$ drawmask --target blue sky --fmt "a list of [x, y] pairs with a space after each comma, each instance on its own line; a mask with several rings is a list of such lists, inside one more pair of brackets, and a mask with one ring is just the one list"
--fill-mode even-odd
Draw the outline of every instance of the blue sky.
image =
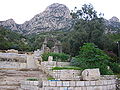
[[120, 20], [120, 10], [119, 12], [120, 6], [120, 0], [0, 0], [0, 21], [6, 20], [12, 18], [14, 19], [16, 23], [21, 24], [28, 20], [29, 20], [35, 15], [45, 10], [45, 8], [53, 3], [57, 3], [64, 4], [71, 10], [73, 10], [75, 6], [79, 8], [84, 4], [87, 3], [87, 4], [90, 3], [93, 5], [96, 11], [104, 13], [104, 18], [109, 19], [113, 16], [117, 16]]

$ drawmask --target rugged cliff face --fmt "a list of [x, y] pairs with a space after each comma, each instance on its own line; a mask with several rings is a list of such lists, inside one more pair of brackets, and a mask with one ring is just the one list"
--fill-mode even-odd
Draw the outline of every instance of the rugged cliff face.
[[[0, 26], [2, 26], [15, 32], [17, 32], [25, 35], [27, 34], [31, 34], [35, 33], [36, 34], [42, 32], [53, 31], [62, 30], [66, 31], [71, 29], [73, 26], [73, 22], [72, 18], [70, 14], [70, 11], [65, 5], [57, 3], [55, 3], [51, 5], [46, 8], [43, 12], [36, 15], [30, 20], [25, 22], [26, 23], [20, 24], [16, 24], [14, 20], [12, 19], [11, 19], [4, 21], [0, 21]], [[106, 32], [111, 32], [113, 33], [120, 32], [120, 23], [118, 18], [114, 16], [115, 17], [113, 17], [109, 20], [105, 20], [105, 24], [107, 27]]]
[[65, 5], [61, 4], [55, 3], [51, 5], [46, 8], [46, 10], [41, 13], [34, 16], [30, 21], [26, 21], [25, 23], [19, 25], [18, 23], [17, 25], [13, 19], [10, 19], [5, 21], [1, 21], [0, 24], [1, 25], [7, 28], [20, 33], [27, 34], [38, 33], [44, 31], [44, 32], [48, 31], [59, 30], [67, 30], [71, 29], [72, 25], [73, 25], [72, 18], [70, 14], [70, 12], [68, 8]]
[[110, 19], [109, 20], [105, 20], [105, 24], [107, 28], [106, 31], [108, 33], [120, 33], [120, 23], [118, 18], [114, 16]]

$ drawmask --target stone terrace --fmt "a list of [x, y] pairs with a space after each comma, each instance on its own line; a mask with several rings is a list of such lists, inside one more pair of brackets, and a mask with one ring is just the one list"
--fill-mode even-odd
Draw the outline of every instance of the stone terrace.
[[23, 71], [9, 70], [0, 70], [0, 90], [22, 90], [20, 88], [20, 84], [22, 81], [26, 81], [26, 80], [31, 78], [35, 78], [43, 80], [47, 80], [47, 78], [45, 74], [44, 74], [40, 71]]

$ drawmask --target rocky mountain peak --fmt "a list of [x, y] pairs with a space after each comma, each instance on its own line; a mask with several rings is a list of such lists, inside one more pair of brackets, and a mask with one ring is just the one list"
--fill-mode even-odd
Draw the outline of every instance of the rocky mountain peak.
[[72, 18], [70, 14], [70, 11], [67, 6], [66, 6], [62, 4], [56, 3], [54, 3], [52, 4], [45, 9], [46, 10], [34, 16], [31, 20], [27, 21], [24, 23], [19, 25], [18, 23], [17, 25], [13, 19], [11, 19], [4, 21], [0, 22], [0, 26], [1, 25], [5, 27], [7, 27], [7, 28], [20, 33], [26, 34], [39, 33], [43, 31], [45, 32], [48, 31], [63, 30], [67, 30], [71, 29], [72, 25], [73, 25]]
[[68, 7], [62, 4], [56, 3], [54, 3], [52, 4], [46, 8], [45, 12], [49, 12], [50, 14], [56, 17], [60, 17], [71, 18], [70, 14], [70, 10], [67, 8]]
[[115, 16], [114, 16], [110, 19], [109, 20], [109, 21], [118, 22], [119, 22], [119, 19]]

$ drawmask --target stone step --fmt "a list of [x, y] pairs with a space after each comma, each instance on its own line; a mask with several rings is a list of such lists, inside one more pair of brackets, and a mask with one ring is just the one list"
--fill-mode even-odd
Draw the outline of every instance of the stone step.
[[10, 86], [6, 85], [4, 86], [0, 86], [0, 90], [19, 90], [20, 86]]
[[20, 83], [19, 82], [9, 81], [2, 81], [1, 83], [0, 81], [0, 86], [8, 85], [9, 86], [20, 86]]

